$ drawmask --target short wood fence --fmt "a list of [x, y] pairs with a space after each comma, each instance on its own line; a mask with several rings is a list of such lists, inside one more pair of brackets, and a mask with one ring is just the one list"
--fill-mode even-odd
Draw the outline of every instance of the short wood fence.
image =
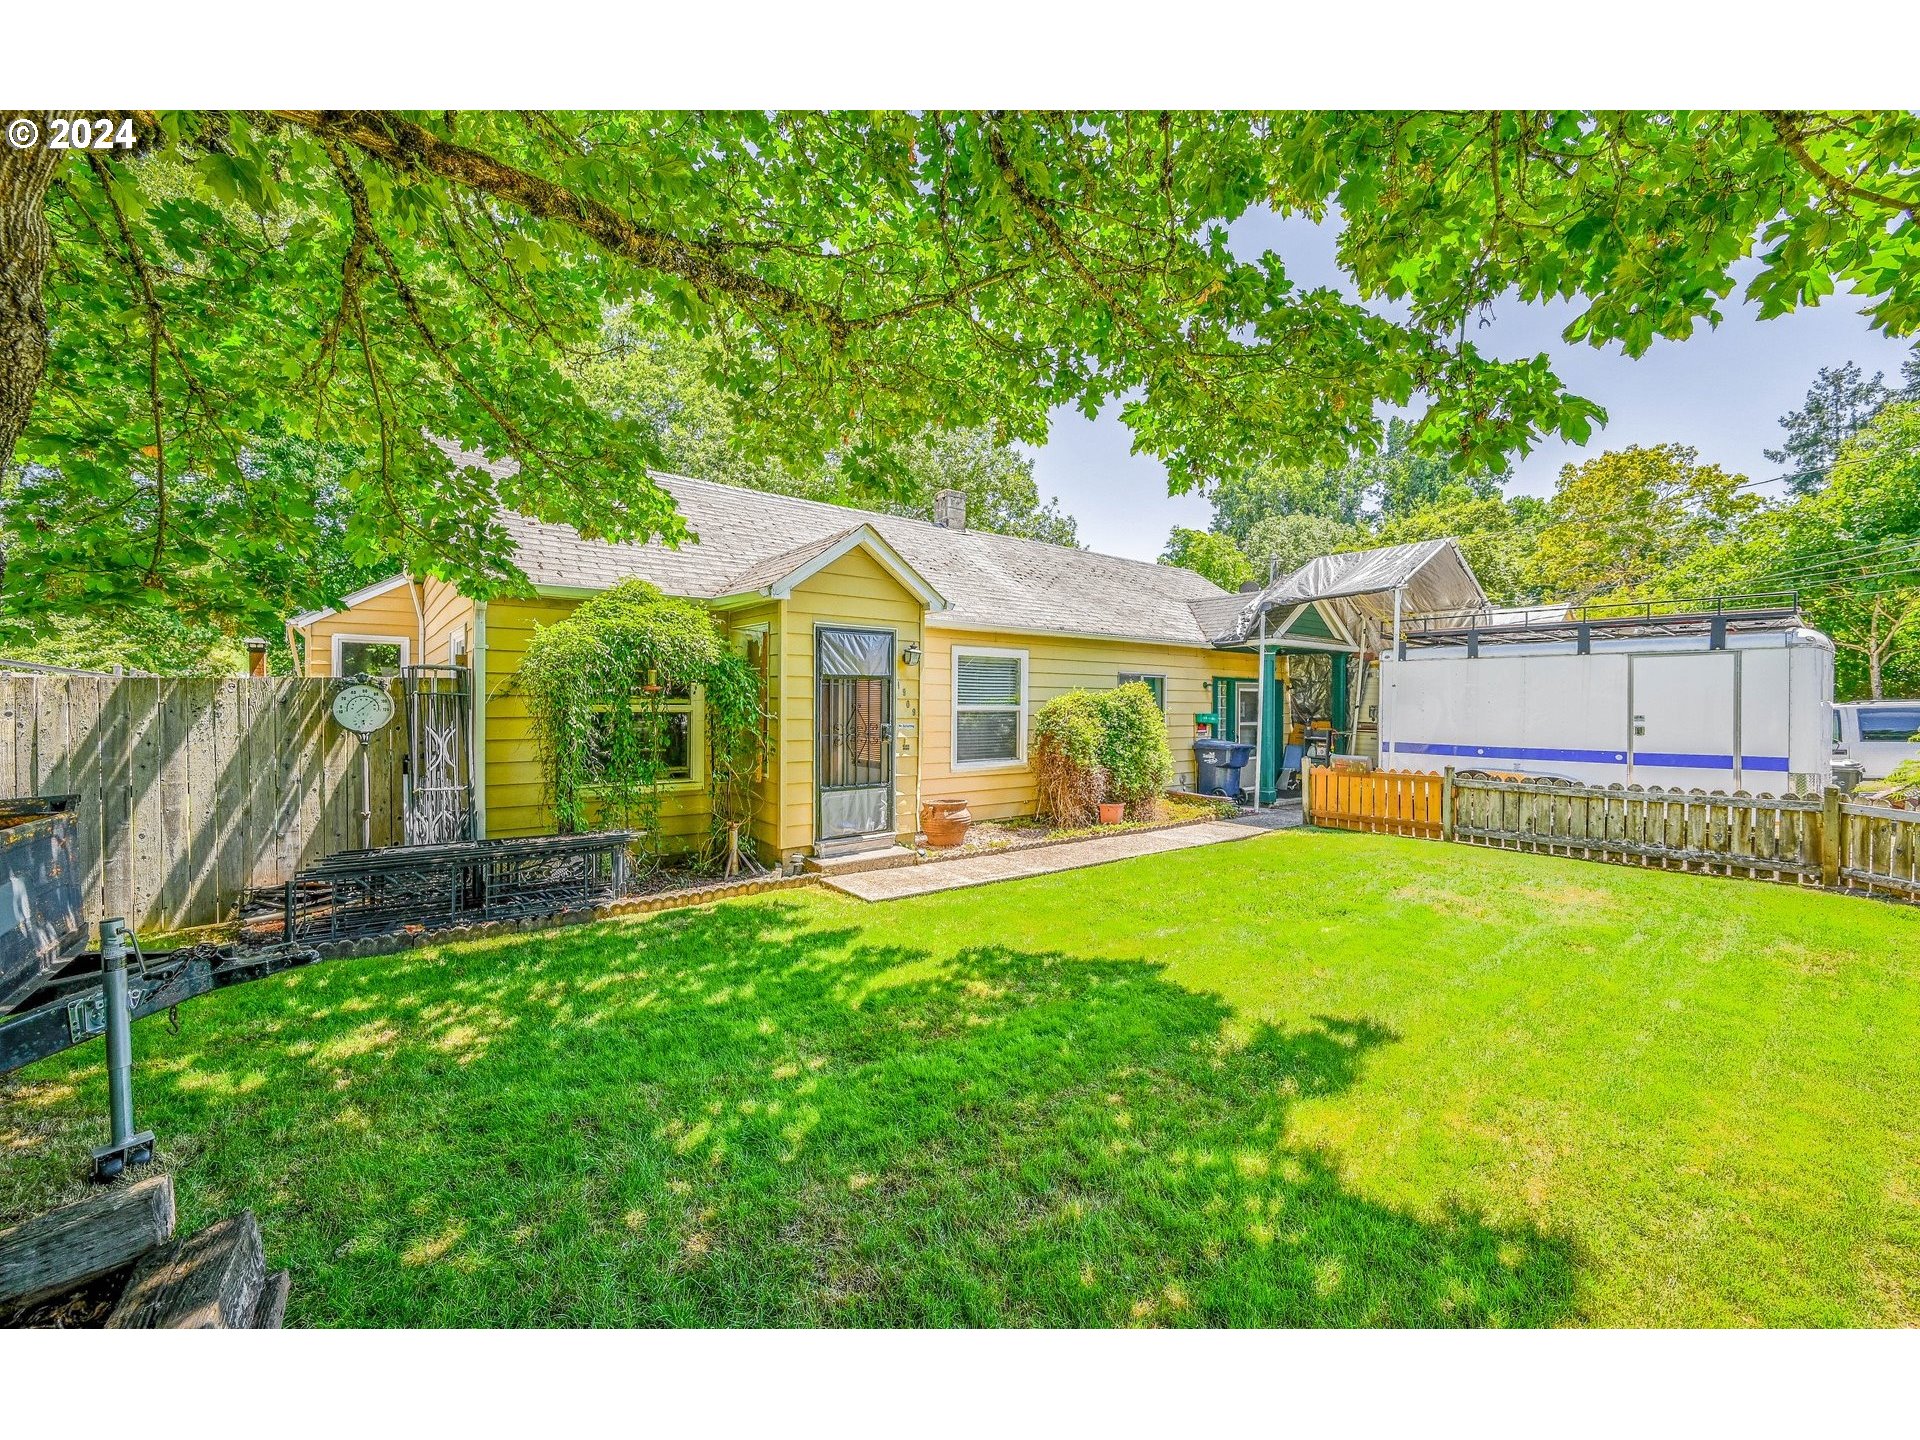
[[1349, 773], [1313, 766], [1307, 776], [1307, 817], [1312, 824], [1647, 866], [1865, 891], [1920, 902], [1920, 813], [1846, 798], [1834, 789], [1817, 798], [1781, 797], [1498, 779], [1399, 771]]
[[1443, 789], [1440, 776], [1413, 772], [1385, 771], [1353, 772], [1312, 765], [1308, 771], [1308, 809], [1316, 824], [1379, 833], [1438, 838], [1443, 826]]
[[[278, 884], [319, 857], [360, 845], [362, 794], [357, 740], [330, 718], [332, 681], [300, 678], [167, 678], [0, 673], [0, 798], [77, 794], [79, 857], [85, 917], [124, 916], [139, 930], [174, 930], [228, 919], [254, 887]], [[370, 749], [372, 840], [377, 846], [402, 842], [404, 724], [395, 721], [374, 734]]]

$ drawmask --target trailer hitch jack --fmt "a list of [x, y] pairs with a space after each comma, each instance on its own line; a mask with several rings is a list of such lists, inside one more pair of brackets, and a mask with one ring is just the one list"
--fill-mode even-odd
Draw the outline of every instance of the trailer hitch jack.
[[131, 1030], [132, 1012], [127, 974], [127, 960], [131, 949], [124, 921], [118, 917], [101, 920], [100, 931], [110, 1130], [110, 1143], [92, 1150], [92, 1179], [106, 1182], [121, 1174], [126, 1168], [152, 1162], [155, 1154], [155, 1137], [151, 1131], [133, 1131]]

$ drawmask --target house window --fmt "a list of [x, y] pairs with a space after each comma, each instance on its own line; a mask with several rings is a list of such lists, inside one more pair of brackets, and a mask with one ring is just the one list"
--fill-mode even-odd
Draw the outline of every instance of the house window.
[[[697, 740], [696, 709], [692, 690], [679, 688], [667, 693], [658, 716], [654, 740], [663, 783], [690, 782], [696, 779]], [[601, 707], [594, 714], [588, 765], [589, 775], [595, 780], [603, 779], [610, 756], [611, 738], [610, 710]], [[634, 710], [641, 710], [637, 701]]]
[[1166, 708], [1166, 679], [1164, 675], [1130, 672], [1121, 672], [1118, 676], [1118, 684], [1123, 686], [1130, 683], [1144, 683], [1152, 693], [1159, 708], [1164, 712]]
[[347, 678], [363, 675], [378, 677], [395, 675], [410, 663], [410, 649], [408, 638], [367, 635], [336, 634], [333, 638], [333, 673], [336, 678]]
[[1027, 651], [956, 647], [954, 653], [954, 707], [953, 764], [957, 767], [1018, 764], [1024, 762], [1027, 697]]

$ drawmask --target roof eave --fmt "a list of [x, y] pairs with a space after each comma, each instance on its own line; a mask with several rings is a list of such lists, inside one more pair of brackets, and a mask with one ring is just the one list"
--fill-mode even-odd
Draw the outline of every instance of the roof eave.
[[313, 624], [341, 613], [367, 600], [374, 598], [410, 581], [405, 572], [357, 589], [344, 596], [338, 607], [325, 607], [290, 617], [286, 623], [293, 628], [303, 630]]

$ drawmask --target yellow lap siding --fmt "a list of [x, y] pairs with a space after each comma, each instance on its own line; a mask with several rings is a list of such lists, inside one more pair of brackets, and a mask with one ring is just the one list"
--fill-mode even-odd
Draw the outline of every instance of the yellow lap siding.
[[415, 586], [401, 585], [308, 625], [304, 673], [309, 677], [334, 678], [333, 643], [335, 636], [353, 636], [406, 641], [407, 663], [420, 663], [420, 615], [414, 608]]
[[1025, 651], [1027, 655], [1028, 716], [1046, 701], [1071, 689], [1113, 689], [1121, 672], [1164, 675], [1168, 733], [1177, 784], [1192, 782], [1193, 770], [1194, 715], [1213, 709], [1213, 677], [1254, 678], [1258, 668], [1253, 654], [1199, 648], [988, 631], [960, 631], [933, 626], [927, 630], [922, 676], [922, 726], [921, 791], [926, 798], [967, 798], [976, 818], [993, 819], [1033, 814], [1036, 799], [1033, 771], [1027, 763], [984, 770], [953, 767], [952, 687], [954, 646]]
[[422, 586], [422, 606], [425, 622], [425, 641], [422, 654], [415, 658], [415, 663], [434, 664], [452, 663], [451, 641], [458, 635], [464, 646], [470, 647], [475, 606], [472, 600], [461, 594], [455, 586], [436, 578], [428, 578]]

